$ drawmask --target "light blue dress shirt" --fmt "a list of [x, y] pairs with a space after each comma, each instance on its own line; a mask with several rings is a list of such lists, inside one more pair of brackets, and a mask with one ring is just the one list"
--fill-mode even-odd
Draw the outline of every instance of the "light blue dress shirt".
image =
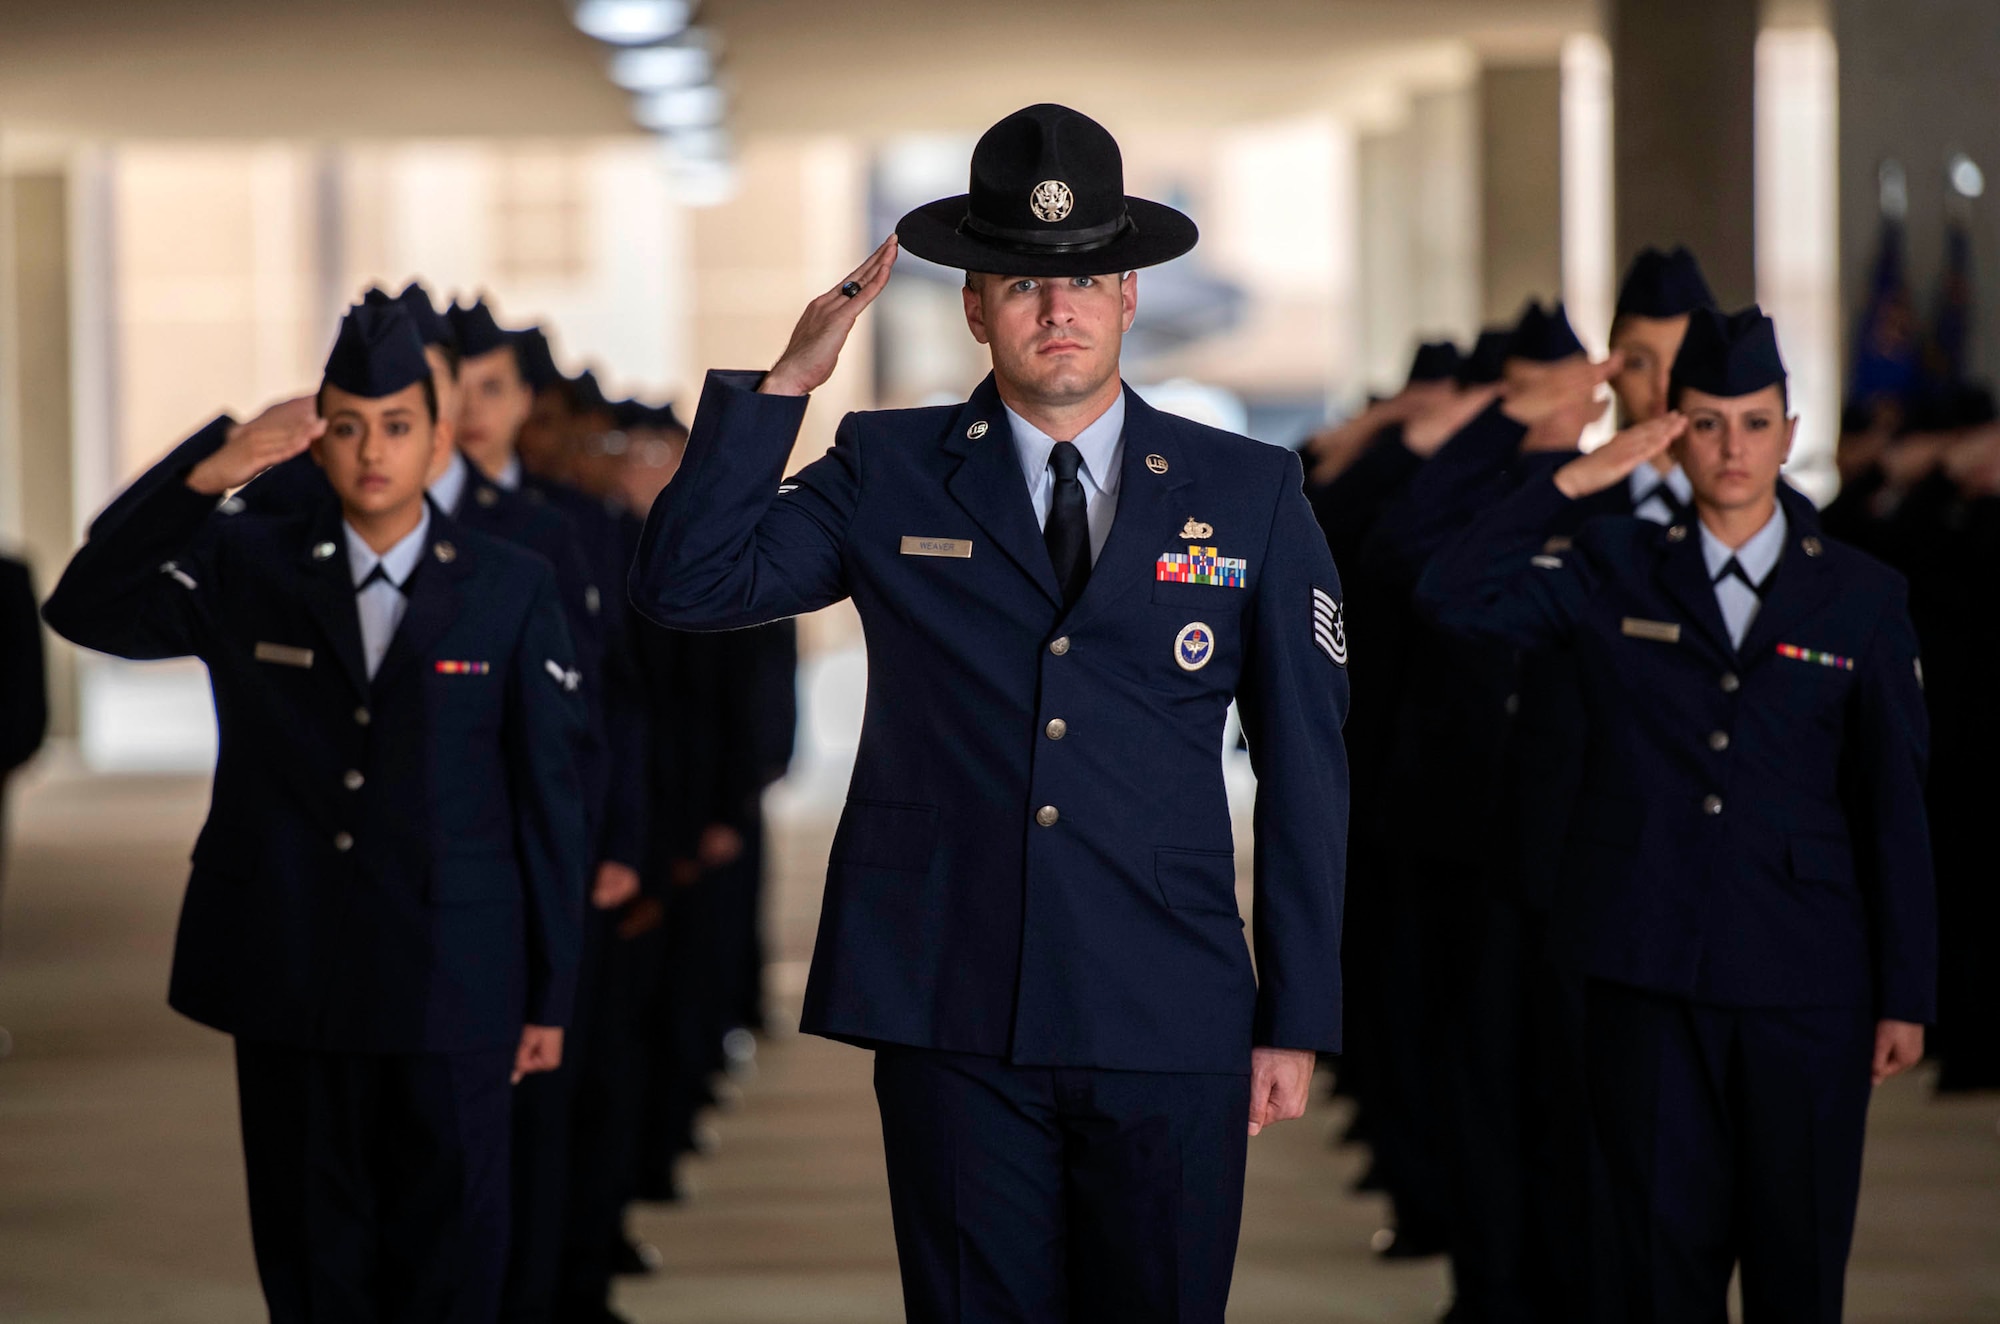
[[1692, 486], [1682, 469], [1676, 464], [1663, 478], [1649, 463], [1633, 471], [1628, 480], [1635, 515], [1660, 525], [1675, 523], [1675, 513], [1658, 495], [1662, 486], [1672, 493], [1685, 508], [1692, 500]]
[[447, 515], [455, 515], [463, 498], [464, 492], [470, 478], [469, 463], [462, 454], [454, 451], [452, 459], [446, 470], [429, 487], [428, 492], [432, 502]]
[[1733, 575], [1720, 580], [1715, 579], [1733, 555], [1748, 576], [1761, 585], [1767, 580], [1782, 555], [1788, 531], [1788, 522], [1781, 502], [1764, 526], [1741, 546], [1733, 551], [1712, 534], [1704, 524], [1700, 526], [1703, 556], [1732, 645], [1739, 649], [1762, 604], [1759, 594]]
[[[1083, 457], [1079, 475], [1085, 494], [1093, 566], [1100, 553], [1114, 521], [1120, 484], [1126, 402], [1122, 389], [1110, 407], [1072, 440]], [[1055, 477], [1048, 463], [1055, 441], [1005, 405], [1014, 442], [1033, 506], [1038, 526], [1044, 527], [1053, 502]]]
[[[355, 600], [363, 645], [366, 674], [372, 681], [407, 609], [407, 597], [400, 586], [406, 583], [422, 556], [431, 522], [430, 507], [425, 503], [418, 525], [379, 558], [350, 524], [342, 523], [352, 580], [358, 589]], [[390, 582], [379, 579], [364, 589], [359, 588], [379, 562]]]

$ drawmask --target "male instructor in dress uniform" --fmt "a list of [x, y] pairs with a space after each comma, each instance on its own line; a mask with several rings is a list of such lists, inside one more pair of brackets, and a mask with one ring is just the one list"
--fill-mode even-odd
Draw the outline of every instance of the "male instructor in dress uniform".
[[[654, 507], [630, 582], [639, 609], [672, 628], [733, 629], [855, 599], [871, 649], [862, 745], [831, 861], [803, 1028], [872, 1048], [908, 1317], [915, 1321], [1222, 1320], [1240, 1220], [1247, 1132], [1303, 1112], [1316, 1052], [1339, 1048], [1339, 954], [1347, 785], [1340, 728], [1348, 700], [1339, 584], [1293, 454], [1156, 412], [1121, 385], [1117, 352], [1137, 309], [1136, 269], [1191, 249], [1196, 227], [1173, 209], [1124, 195], [1119, 148], [1102, 126], [1068, 108], [1038, 104], [1001, 120], [974, 149], [970, 193], [920, 207], [843, 285], [811, 303], [770, 372], [710, 376], [680, 473]], [[810, 391], [828, 378], [857, 315], [887, 284], [899, 246], [967, 272], [963, 308], [994, 369], [964, 405], [848, 416], [829, 453], [779, 485]], [[1257, 773], [1254, 974], [1235, 900], [1233, 841], [1221, 770], [1225, 713], [1237, 701]]]

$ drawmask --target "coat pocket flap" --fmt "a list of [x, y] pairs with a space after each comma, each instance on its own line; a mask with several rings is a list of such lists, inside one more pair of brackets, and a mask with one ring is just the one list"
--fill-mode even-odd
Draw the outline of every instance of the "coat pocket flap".
[[1156, 852], [1156, 878], [1165, 906], [1175, 910], [1229, 915], [1240, 919], [1235, 894], [1235, 857], [1232, 851], [1203, 851], [1159, 848]]

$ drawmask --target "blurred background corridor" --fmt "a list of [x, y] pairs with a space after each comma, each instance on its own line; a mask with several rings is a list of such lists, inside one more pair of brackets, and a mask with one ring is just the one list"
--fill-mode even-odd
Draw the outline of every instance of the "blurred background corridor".
[[[1143, 275], [1125, 374], [1153, 404], [1287, 448], [1400, 387], [1418, 340], [1466, 343], [1534, 298], [1559, 300], [1592, 355], [1606, 349], [1619, 271], [1644, 244], [1693, 246], [1723, 307], [1758, 301], [1778, 322], [1801, 423], [1790, 479], [1822, 503], [1840, 486], [1834, 458], [1860, 346], [1898, 333], [1913, 365], [1922, 322], [1953, 318], [1948, 375], [1967, 384], [2000, 377], [2000, 237], [1984, 174], [2000, 164], [2000, 7], [1991, 0], [1053, 0], [810, 2], [806, 0], [265, 0], [0, 0], [0, 547], [25, 559], [45, 594], [98, 509], [169, 447], [226, 408], [239, 417], [315, 386], [339, 312], [371, 284], [489, 301], [506, 326], [543, 326], [564, 374], [591, 370], [605, 394], [692, 406], [707, 368], [768, 366], [805, 301], [834, 284], [916, 203], [959, 190], [977, 133], [1015, 106], [1056, 99], [1098, 118], [1120, 138], [1130, 192], [1172, 202], [1203, 228], [1196, 252]], [[0, 1321], [22, 1324], [231, 1324], [263, 1318], [248, 1234], [228, 1041], [165, 1007], [166, 959], [216, 748], [213, 709], [201, 664], [119, 662], [47, 636], [48, 741], [7, 783], [0, 885]], [[867, 1054], [795, 1033], [826, 855], [856, 749], [866, 672], [859, 621], [845, 604], [800, 621], [797, 755], [768, 798], [766, 1036], [723, 1080], [678, 1204], [640, 1204], [632, 1231], [664, 1259], [620, 1288], [618, 1307], [640, 1324], [891, 1320], [901, 1313]], [[2000, 1320], [2000, 1094], [1936, 1096], [1921, 1072], [1877, 1095], [1849, 1293], [1849, 1319], [1956, 1324]], [[1336, 1144], [1351, 1105], [1320, 1098], [1309, 1115], [1254, 1142], [1232, 1320], [1267, 1322], [1432, 1320], [1449, 1296], [1442, 1259], [1379, 1263], [1380, 1196], [1353, 1192], [1367, 1155]], [[808, 413], [797, 454], [817, 456], [845, 411], [961, 400], [986, 368], [960, 317], [960, 274], [909, 258]], [[1249, 859], [1249, 761], [1227, 753], [1242, 859]]]

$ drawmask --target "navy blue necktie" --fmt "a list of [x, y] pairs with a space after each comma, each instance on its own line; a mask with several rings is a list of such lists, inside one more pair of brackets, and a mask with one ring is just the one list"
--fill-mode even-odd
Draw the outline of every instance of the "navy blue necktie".
[[1065, 608], [1073, 606], [1082, 594], [1091, 570], [1087, 508], [1083, 486], [1078, 475], [1082, 464], [1082, 454], [1072, 442], [1057, 441], [1049, 456], [1049, 466], [1054, 476], [1053, 500], [1044, 528], [1044, 537], [1064, 598]]

